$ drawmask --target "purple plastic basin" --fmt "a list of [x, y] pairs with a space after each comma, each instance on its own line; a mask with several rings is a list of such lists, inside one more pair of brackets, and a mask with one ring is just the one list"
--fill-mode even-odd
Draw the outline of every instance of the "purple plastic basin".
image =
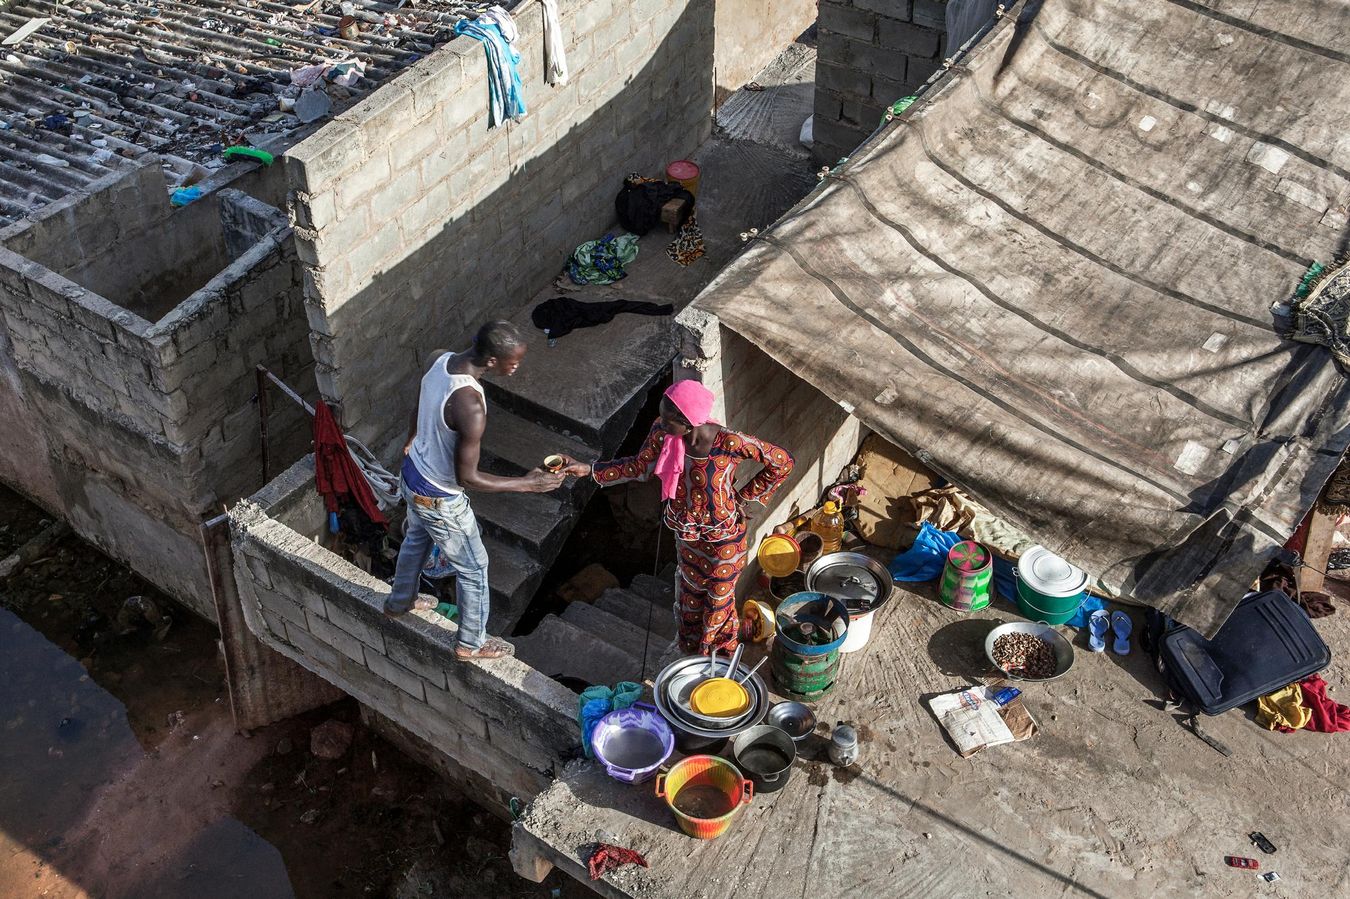
[[667, 761], [674, 749], [674, 735], [670, 727], [653, 706], [646, 703], [635, 703], [631, 708], [610, 712], [592, 730], [591, 743], [595, 756], [605, 767], [608, 774], [617, 780], [629, 783], [642, 783], [652, 778], [660, 766]]

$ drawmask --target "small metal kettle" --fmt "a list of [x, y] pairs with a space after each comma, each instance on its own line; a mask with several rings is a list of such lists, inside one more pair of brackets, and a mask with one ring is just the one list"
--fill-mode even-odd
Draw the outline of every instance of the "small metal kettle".
[[844, 722], [838, 722], [832, 734], [828, 751], [830, 759], [837, 765], [841, 767], [849, 767], [857, 760], [859, 753], [859, 748], [856, 730], [850, 725]]

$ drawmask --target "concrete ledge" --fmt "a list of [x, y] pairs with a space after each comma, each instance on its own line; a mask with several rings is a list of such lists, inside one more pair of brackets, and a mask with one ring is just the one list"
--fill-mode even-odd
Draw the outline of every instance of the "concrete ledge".
[[259, 640], [358, 699], [371, 710], [446, 757], [448, 763], [436, 766], [460, 780], [465, 772], [476, 772], [466, 784], [491, 806], [501, 806], [508, 797], [530, 798], [543, 789], [580, 742], [575, 694], [516, 659], [507, 658], [488, 663], [461, 663], [452, 656], [459, 635], [456, 625], [433, 613], [414, 612], [395, 620], [385, 617], [382, 610], [388, 587], [272, 515], [283, 515], [305, 528], [315, 509], [296, 494], [312, 494], [312, 464], [303, 459], [252, 499], [240, 502], [230, 512], [235, 577], [248, 627]]

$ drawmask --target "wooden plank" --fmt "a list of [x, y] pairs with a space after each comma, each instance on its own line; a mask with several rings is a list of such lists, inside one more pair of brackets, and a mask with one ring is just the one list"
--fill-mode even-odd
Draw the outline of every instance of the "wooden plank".
[[1322, 591], [1324, 587], [1326, 569], [1333, 546], [1336, 522], [1340, 513], [1336, 507], [1328, 507], [1319, 502], [1309, 513], [1309, 525], [1303, 555], [1304, 566], [1298, 571], [1299, 591]]

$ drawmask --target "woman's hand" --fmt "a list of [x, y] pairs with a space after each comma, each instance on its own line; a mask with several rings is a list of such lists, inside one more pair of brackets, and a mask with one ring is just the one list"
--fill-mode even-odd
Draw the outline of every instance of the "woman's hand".
[[592, 466], [574, 459], [564, 454], [559, 454], [565, 463], [560, 470], [561, 474], [572, 477], [583, 478], [591, 476], [592, 472]]

